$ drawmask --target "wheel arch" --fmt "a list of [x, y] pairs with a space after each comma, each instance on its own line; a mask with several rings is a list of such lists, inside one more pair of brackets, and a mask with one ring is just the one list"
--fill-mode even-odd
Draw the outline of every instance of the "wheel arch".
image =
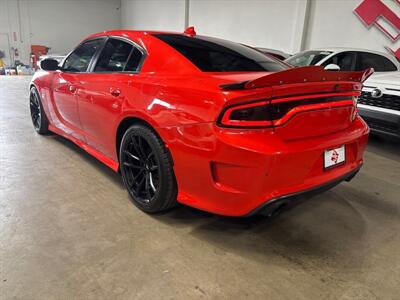
[[35, 88], [39, 93], [39, 89], [37, 85], [32, 81], [29, 83], [29, 91], [33, 88]]
[[154, 123], [138, 116], [133, 115], [129, 115], [121, 119], [116, 128], [115, 148], [118, 161], [119, 163], [119, 157], [120, 147], [122, 140], [123, 137], [128, 128], [136, 124], [144, 125], [154, 131], [164, 143], [165, 144], [167, 143], [160, 133], [156, 128], [157, 128]]

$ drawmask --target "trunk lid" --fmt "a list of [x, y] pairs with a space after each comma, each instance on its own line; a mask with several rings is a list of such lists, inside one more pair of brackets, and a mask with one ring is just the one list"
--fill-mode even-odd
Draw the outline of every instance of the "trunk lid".
[[[326, 71], [320, 66], [311, 66], [291, 69], [266, 75], [245, 81], [224, 84], [220, 86], [222, 90], [234, 92], [246, 91], [250, 93], [268, 91], [269, 117], [272, 121], [272, 126], [274, 130], [284, 141], [288, 141], [314, 137], [333, 133], [349, 127], [356, 117], [356, 98], [360, 95], [362, 84], [372, 73], [372, 69], [361, 72], [344, 72]], [[228, 100], [228, 106], [232, 102]]]
[[287, 141], [314, 137], [333, 133], [349, 127], [356, 117], [356, 97], [360, 96], [361, 85], [357, 83], [332, 81], [333, 82], [320, 83], [316, 82], [299, 84], [290, 84], [272, 88], [272, 98], [269, 103], [274, 109], [280, 112], [277, 117], [273, 122], [275, 132], [284, 140]]

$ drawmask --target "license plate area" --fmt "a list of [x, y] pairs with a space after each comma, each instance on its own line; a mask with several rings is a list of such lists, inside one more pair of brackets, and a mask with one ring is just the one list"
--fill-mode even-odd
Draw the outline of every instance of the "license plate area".
[[336, 148], [324, 151], [324, 169], [328, 169], [344, 164], [346, 160], [346, 156], [345, 145], [343, 145], [343, 146]]

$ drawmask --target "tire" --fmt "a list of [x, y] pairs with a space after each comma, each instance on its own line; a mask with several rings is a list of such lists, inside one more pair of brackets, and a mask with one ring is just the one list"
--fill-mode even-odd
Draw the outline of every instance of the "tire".
[[49, 133], [48, 126], [49, 125], [47, 117], [43, 108], [42, 102], [39, 94], [36, 88], [32, 87], [30, 91], [30, 108], [31, 118], [35, 131], [41, 135]]
[[134, 203], [138, 208], [147, 213], [157, 213], [174, 207], [177, 203], [176, 199], [177, 195], [177, 186], [173, 168], [173, 163], [169, 152], [160, 138], [152, 129], [144, 125], [136, 124], [128, 128], [122, 139], [120, 149], [120, 168], [124, 184], [128, 191]]

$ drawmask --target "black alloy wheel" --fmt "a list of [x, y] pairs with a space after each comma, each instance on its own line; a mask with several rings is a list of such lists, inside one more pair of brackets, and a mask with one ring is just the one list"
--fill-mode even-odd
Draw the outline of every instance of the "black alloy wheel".
[[147, 126], [141, 125], [133, 125], [125, 133], [121, 143], [120, 152], [120, 168], [124, 183], [135, 205], [145, 212], [153, 213], [168, 209], [176, 204], [176, 198], [177, 190], [175, 177], [173, 171], [172, 160], [169, 153], [164, 144], [155, 132]]
[[44, 111], [43, 108], [39, 94], [35, 87], [32, 87], [30, 91], [30, 110], [31, 118], [35, 131], [39, 133], [40, 134], [45, 134], [49, 132], [48, 129], [48, 120]]

